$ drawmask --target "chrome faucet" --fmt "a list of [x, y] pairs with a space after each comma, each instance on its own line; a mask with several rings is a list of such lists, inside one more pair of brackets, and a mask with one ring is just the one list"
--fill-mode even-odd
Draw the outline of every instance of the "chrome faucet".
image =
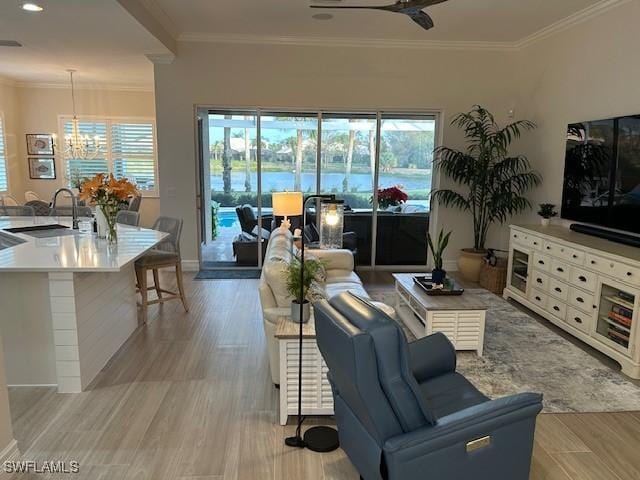
[[52, 210], [55, 210], [57, 201], [58, 194], [62, 192], [67, 192], [70, 196], [72, 200], [72, 225], [75, 230], [79, 229], [78, 222], [78, 217], [77, 200], [73, 192], [68, 188], [60, 188], [55, 191], [52, 202], [52, 207], [51, 205]]

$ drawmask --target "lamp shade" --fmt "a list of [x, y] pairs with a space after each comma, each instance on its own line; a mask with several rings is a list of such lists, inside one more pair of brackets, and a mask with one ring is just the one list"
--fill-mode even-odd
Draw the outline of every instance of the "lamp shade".
[[272, 197], [273, 215], [285, 217], [302, 215], [303, 211], [303, 196], [302, 192], [273, 192]]

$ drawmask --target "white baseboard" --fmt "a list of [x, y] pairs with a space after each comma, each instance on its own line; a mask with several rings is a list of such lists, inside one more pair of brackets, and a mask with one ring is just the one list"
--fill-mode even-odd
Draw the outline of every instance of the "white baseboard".
[[200, 270], [200, 264], [198, 260], [182, 260], [181, 262], [183, 271], [191, 272], [195, 272]]
[[37, 387], [58, 387], [58, 384], [7, 384], [7, 387], [13, 388], [17, 388], [32, 387], [30, 388]]
[[3, 464], [5, 461], [17, 459], [20, 455], [17, 441], [13, 438], [9, 443], [0, 453], [0, 464]]

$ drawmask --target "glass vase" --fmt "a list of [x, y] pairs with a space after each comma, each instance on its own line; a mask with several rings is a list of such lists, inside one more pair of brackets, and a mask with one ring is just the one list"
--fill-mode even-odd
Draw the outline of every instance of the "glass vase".
[[117, 243], [117, 231], [116, 222], [117, 208], [114, 208], [108, 205], [99, 205], [96, 214], [98, 218], [98, 225], [103, 224], [103, 232], [100, 232], [100, 227], [98, 233], [99, 237], [106, 238], [108, 242], [113, 244]]

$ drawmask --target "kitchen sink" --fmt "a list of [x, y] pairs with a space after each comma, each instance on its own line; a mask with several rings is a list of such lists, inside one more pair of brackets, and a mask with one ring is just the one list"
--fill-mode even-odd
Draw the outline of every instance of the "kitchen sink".
[[25, 240], [19, 238], [12, 235], [3, 234], [0, 230], [0, 250], [2, 250], [13, 247], [20, 244], [25, 243]]
[[6, 228], [5, 231], [12, 233], [20, 233], [37, 238], [45, 238], [72, 235], [76, 234], [77, 231], [71, 229], [65, 225], [57, 224], [49, 224], [47, 225], [38, 225], [23, 227]]

